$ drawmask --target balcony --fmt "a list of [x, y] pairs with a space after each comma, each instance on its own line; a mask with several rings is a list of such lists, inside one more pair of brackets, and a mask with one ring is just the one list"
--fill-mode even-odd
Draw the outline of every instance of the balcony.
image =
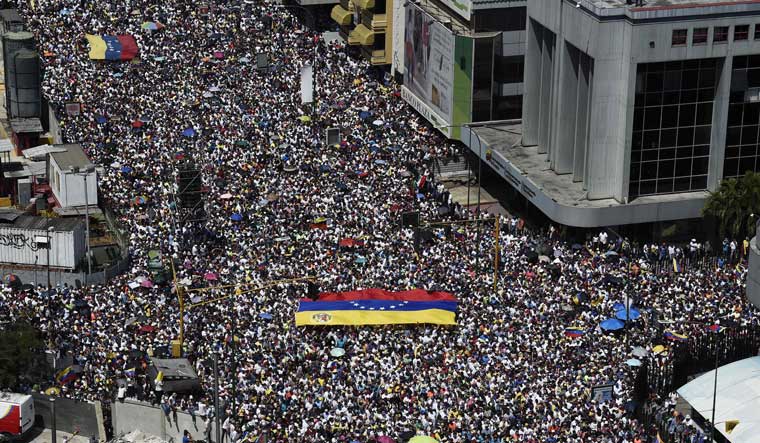
[[352, 13], [344, 8], [340, 5], [336, 5], [332, 8], [330, 16], [337, 23], [342, 26], [346, 26], [350, 24], [352, 20]]
[[375, 4], [375, 0], [354, 0], [356, 5], [363, 10], [370, 10], [374, 8]]
[[370, 11], [362, 10], [361, 21], [363, 25], [372, 30], [376, 32], [385, 32], [388, 25], [387, 18], [386, 14], [375, 14]]
[[382, 65], [389, 64], [390, 62], [387, 57], [387, 53], [384, 49], [377, 50], [364, 46], [361, 52], [365, 59], [369, 60], [372, 65]]
[[357, 44], [365, 46], [370, 46], [374, 44], [374, 40], [375, 34], [372, 30], [368, 28], [363, 24], [359, 24], [351, 33], [349, 37], [349, 44], [351, 44], [351, 37], [355, 37]]

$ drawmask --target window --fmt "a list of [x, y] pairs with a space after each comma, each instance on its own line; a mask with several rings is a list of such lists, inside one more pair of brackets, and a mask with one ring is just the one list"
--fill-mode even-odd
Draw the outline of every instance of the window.
[[755, 100], [760, 90], [760, 58], [753, 56], [736, 56], [732, 67], [731, 88], [729, 102], [723, 174], [723, 178], [730, 178], [741, 177], [748, 171], [758, 171], [760, 167], [758, 147], [760, 149], [760, 140], [758, 136], [760, 128], [760, 101]]
[[[629, 189], [629, 197], [633, 199], [639, 196], [701, 190], [705, 189], [711, 137], [711, 127], [718, 66], [714, 58], [661, 63], [646, 63], [637, 65], [636, 94], [631, 145], [631, 159]], [[742, 128], [738, 128], [737, 145], [744, 145], [743, 136], [751, 143], [757, 143], [760, 126], [760, 113], [752, 119], [754, 126], [742, 132]], [[733, 119], [741, 122], [742, 114], [739, 108], [739, 115]], [[738, 163], [731, 171], [741, 169]]]
[[736, 25], [734, 28], [734, 41], [743, 41], [748, 40], [749, 32], [749, 25]]
[[474, 11], [473, 19], [475, 32], [485, 32], [489, 31], [494, 32], [499, 31], [503, 32], [522, 31], [526, 31], [526, 6], [520, 7], [482, 10]]
[[686, 45], [687, 39], [687, 29], [677, 29], [672, 31], [672, 46], [681, 46]]
[[524, 55], [514, 56], [500, 56], [498, 55], [493, 58], [495, 63], [494, 70], [494, 81], [500, 83], [522, 83], [524, 74]]
[[760, 24], [756, 24], [754, 27], [754, 39], [756, 40], [760, 40]]
[[708, 28], [696, 28], [693, 30], [693, 34], [692, 45], [703, 45], [707, 43], [708, 39]]
[[713, 43], [723, 43], [727, 42], [728, 38], [728, 33], [729, 27], [725, 26], [714, 27]]

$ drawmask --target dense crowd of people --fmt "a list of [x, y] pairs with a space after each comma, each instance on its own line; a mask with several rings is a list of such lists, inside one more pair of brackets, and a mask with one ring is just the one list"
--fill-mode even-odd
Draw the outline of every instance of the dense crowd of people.
[[[706, 333], [703, 325], [729, 320], [738, 324], [757, 323], [743, 291], [743, 271], [691, 266], [677, 272], [652, 272], [662, 253], [658, 247], [634, 255], [620, 242], [596, 239], [581, 247], [563, 242], [554, 232], [537, 232], [502, 215], [499, 269], [494, 291], [492, 214], [481, 224], [432, 227], [417, 242], [415, 229], [401, 227], [401, 213], [420, 210], [422, 221], [446, 221], [470, 216], [428, 174], [430, 159], [457, 153], [457, 148], [437, 135], [401, 100], [398, 85], [377, 75], [366, 62], [348, 56], [342, 42], [326, 42], [273, 1], [217, 1], [205, 12], [195, 2], [144, 0], [87, 2], [76, 0], [21, 1], [19, 11], [37, 38], [44, 65], [44, 93], [57, 108], [64, 141], [81, 143], [92, 160], [105, 169], [98, 179], [104, 203], [114, 209], [129, 233], [131, 270], [106, 285], [82, 289], [59, 287], [50, 296], [2, 294], [4, 304], [16, 318], [29, 317], [45, 334], [52, 350], [72, 355], [82, 374], [62, 387], [62, 396], [92, 400], [132, 395], [209, 419], [215, 413], [225, 417], [224, 432], [234, 441], [266, 434], [269, 442], [373, 441], [376, 436], [416, 433], [436, 436], [444, 442], [614, 442], [655, 441], [650, 431], [629, 414], [636, 368], [627, 364], [633, 348], [667, 344], [655, 317], [672, 321], [672, 327], [685, 336]], [[250, 290], [269, 281], [314, 276], [322, 292], [365, 288], [446, 290], [460, 299], [456, 326], [294, 327], [294, 313], [307, 288], [300, 282]], [[177, 280], [192, 288], [240, 284], [241, 295], [184, 312], [186, 353], [207, 389], [212, 381], [211, 355], [220, 357], [222, 411], [213, 411], [211, 396], [165, 395], [140, 365], [140, 353], [155, 355], [179, 334], [179, 309], [174, 284], [133, 284], [155, 279], [149, 267], [150, 250], [161, 250], [165, 263], [176, 262]], [[191, 162], [202, 170], [206, 222], [189, 222], [175, 200], [177, 172]], [[84, 35], [134, 34], [140, 50], [139, 62], [90, 61]], [[642, 315], [621, 332], [604, 331], [599, 323], [615, 315], [616, 304], [624, 302], [628, 293]], [[300, 104], [300, 67], [315, 62], [315, 105]], [[590, 398], [593, 386], [613, 384], [613, 397], [604, 402]], [[197, 302], [231, 294], [227, 288], [187, 294]], [[323, 139], [325, 127], [340, 127], [341, 142], [327, 146]], [[65, 103], [82, 103], [80, 115], [66, 115]], [[256, 69], [257, 55], [267, 54], [271, 68]], [[147, 20], [163, 25], [153, 32], [141, 28]], [[329, 354], [335, 346], [346, 350], [340, 358]], [[340, 246], [341, 239], [355, 239], [350, 248]]]

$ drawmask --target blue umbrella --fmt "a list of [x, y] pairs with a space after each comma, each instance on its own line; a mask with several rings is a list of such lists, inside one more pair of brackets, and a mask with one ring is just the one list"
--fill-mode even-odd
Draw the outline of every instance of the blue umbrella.
[[265, 312], [263, 312], [259, 314], [259, 318], [266, 319], [266, 320], [270, 320], [273, 318], [272, 314]]
[[624, 323], [616, 318], [611, 318], [606, 320], [605, 320], [600, 323], [601, 328], [606, 331], [615, 331], [624, 328]]
[[243, 217], [242, 216], [241, 214], [237, 213], [233, 213], [230, 217], [231, 220], [234, 221], [241, 221]]
[[379, 160], [375, 160], [374, 163], [380, 165], [386, 165], [387, 163], [387, 161], [386, 160], [378, 159]]
[[364, 120], [370, 117], [371, 115], [371, 113], [366, 111], [362, 111], [359, 113], [359, 117]]
[[417, 193], [416, 196], [417, 199], [424, 199], [424, 194], [420, 193]]
[[187, 137], [191, 137], [195, 136], [196, 133], [194, 129], [192, 128], [186, 128], [182, 133], [183, 136]]
[[131, 173], [133, 169], [131, 167], [127, 166], [122, 166], [121, 168], [121, 172], [126, 174]]
[[105, 116], [99, 115], [97, 116], [96, 117], [96, 122], [99, 124], [104, 124], [107, 122], [107, 118]]
[[626, 313], [628, 316], [627, 320], [637, 320], [640, 316], [640, 312], [637, 308], [633, 307], [629, 307], [627, 314], [625, 309], [623, 306], [623, 309], [617, 310], [615, 316], [618, 319], [626, 321]]

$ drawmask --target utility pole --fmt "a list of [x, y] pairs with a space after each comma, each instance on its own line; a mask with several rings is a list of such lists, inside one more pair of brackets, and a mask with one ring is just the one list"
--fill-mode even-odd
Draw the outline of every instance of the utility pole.
[[213, 385], [214, 391], [214, 421], [215, 435], [216, 443], [221, 443], [221, 428], [220, 421], [219, 398], [219, 390], [218, 367], [218, 355], [215, 351], [213, 354], [213, 361], [214, 381]]
[[51, 286], [50, 267], [50, 253], [51, 243], [50, 245], [51, 237], [51, 232], [55, 229], [51, 226], [48, 226], [47, 231], [47, 285], [48, 297], [50, 297]]
[[500, 215], [496, 214], [494, 224], [494, 263], [493, 286], [493, 290], [496, 291], [499, 271], [499, 261], [500, 247], [499, 242], [500, 220], [499, 221]]
[[709, 442], [714, 443], [715, 421], [716, 408], [717, 386], [717, 381], [719, 362], [719, 351], [720, 347], [721, 339], [720, 335], [718, 335], [715, 352], [715, 361], [713, 395], [712, 407], [711, 420], [710, 437]]
[[57, 443], [56, 411], [56, 399], [53, 397], [50, 398], [51, 406], [51, 443]]

